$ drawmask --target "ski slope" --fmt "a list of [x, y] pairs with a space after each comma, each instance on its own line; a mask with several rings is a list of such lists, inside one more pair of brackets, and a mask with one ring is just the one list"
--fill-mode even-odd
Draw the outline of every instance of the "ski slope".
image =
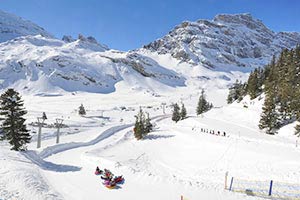
[[[5, 199], [100, 199], [171, 199], [180, 199], [181, 194], [187, 199], [257, 199], [257, 198], [224, 190], [224, 180], [226, 171], [231, 176], [252, 180], [271, 180], [292, 183], [300, 183], [299, 161], [300, 149], [295, 147], [296, 138], [293, 134], [293, 123], [281, 129], [278, 135], [272, 136], [264, 134], [257, 129], [262, 101], [245, 99], [239, 104], [235, 103], [216, 108], [201, 116], [195, 116], [195, 107], [198, 98], [197, 94], [191, 95], [180, 90], [176, 92], [157, 97], [150, 96], [146, 93], [137, 93], [124, 90], [118, 93], [102, 94], [79, 93], [75, 95], [49, 96], [35, 96], [25, 95], [24, 100], [29, 112], [27, 117], [29, 122], [34, 122], [37, 116], [41, 116], [41, 111], [45, 111], [48, 117], [46, 123], [50, 124], [54, 122], [56, 118], [63, 118], [68, 127], [61, 130], [61, 144], [55, 144], [56, 129], [50, 128], [43, 128], [42, 149], [36, 149], [36, 137], [37, 127], [29, 126], [33, 135], [32, 143], [28, 146], [29, 151], [22, 153], [11, 152], [6, 142], [1, 142], [0, 177], [0, 198]], [[134, 117], [140, 105], [153, 117], [154, 129], [145, 140], [137, 141], [133, 138], [132, 126], [134, 122]], [[96, 166], [109, 169], [116, 175], [123, 175], [126, 182], [117, 189], [109, 190], [103, 186], [100, 177], [93, 174]], [[166, 109], [167, 115], [163, 115], [161, 102], [180, 102], [184, 102], [190, 116], [186, 119], [176, 123], [172, 122], [168, 114], [171, 110], [168, 103]], [[203, 129], [226, 132], [228, 137], [223, 137], [201, 132], [201, 128]], [[83, 102], [88, 114], [83, 117], [78, 116], [76, 108]], [[208, 97], [214, 99], [214, 95]]]

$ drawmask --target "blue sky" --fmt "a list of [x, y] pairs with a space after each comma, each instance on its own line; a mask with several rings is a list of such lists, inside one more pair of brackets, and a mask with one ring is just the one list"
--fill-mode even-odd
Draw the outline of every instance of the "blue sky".
[[17, 15], [29, 20], [41, 26], [60, 39], [64, 35], [71, 35], [77, 38], [78, 32], [88, 36], [94, 36], [98, 41], [107, 45], [111, 48], [122, 50], [131, 50], [139, 47], [165, 35], [175, 26], [185, 20], [192, 21], [199, 19], [212, 19], [217, 13], [250, 13], [256, 18], [260, 19], [270, 28], [275, 31], [300, 31], [300, 1], [296, 0], [181, 0], [183, 1], [175, 0], [103, 0], [0, 0], [0, 9]]

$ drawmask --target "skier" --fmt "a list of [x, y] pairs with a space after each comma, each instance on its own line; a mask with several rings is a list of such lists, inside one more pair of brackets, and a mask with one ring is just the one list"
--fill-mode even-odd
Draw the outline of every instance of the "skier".
[[226, 136], [226, 132], [224, 130], [223, 135], [225, 138]]
[[218, 131], [218, 137], [220, 135], [220, 131]]

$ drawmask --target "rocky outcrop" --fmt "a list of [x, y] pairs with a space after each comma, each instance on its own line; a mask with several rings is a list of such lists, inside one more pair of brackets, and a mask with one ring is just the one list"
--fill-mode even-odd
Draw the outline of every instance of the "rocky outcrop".
[[294, 33], [282, 32], [276, 33], [269, 29], [259, 20], [255, 19], [249, 14], [238, 14], [234, 15], [226, 14], [221, 14], [216, 16], [213, 20], [199, 20], [195, 22], [184, 22], [177, 26], [164, 37], [144, 46], [143, 48], [161, 54], [165, 54], [170, 53], [173, 57], [185, 62], [195, 65], [202, 65], [208, 68], [214, 68], [230, 66], [251, 67], [256, 67], [268, 62], [274, 54], [278, 54], [283, 48], [290, 48], [300, 43], [300, 33]]

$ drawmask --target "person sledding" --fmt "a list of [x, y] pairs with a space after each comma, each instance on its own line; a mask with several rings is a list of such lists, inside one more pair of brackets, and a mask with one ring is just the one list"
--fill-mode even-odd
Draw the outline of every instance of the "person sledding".
[[121, 176], [117, 176], [112, 180], [115, 181], [116, 184], [122, 184], [124, 182], [124, 178]]
[[102, 176], [101, 175], [101, 179], [107, 180], [111, 180], [112, 179], [114, 175], [112, 174], [110, 170], [104, 169], [104, 172]]
[[107, 188], [112, 189], [116, 187], [116, 182], [113, 180], [109, 181], [108, 180], [105, 184], [105, 185]]
[[95, 175], [101, 175], [103, 173], [102, 169], [101, 171], [97, 165], [95, 172]]

